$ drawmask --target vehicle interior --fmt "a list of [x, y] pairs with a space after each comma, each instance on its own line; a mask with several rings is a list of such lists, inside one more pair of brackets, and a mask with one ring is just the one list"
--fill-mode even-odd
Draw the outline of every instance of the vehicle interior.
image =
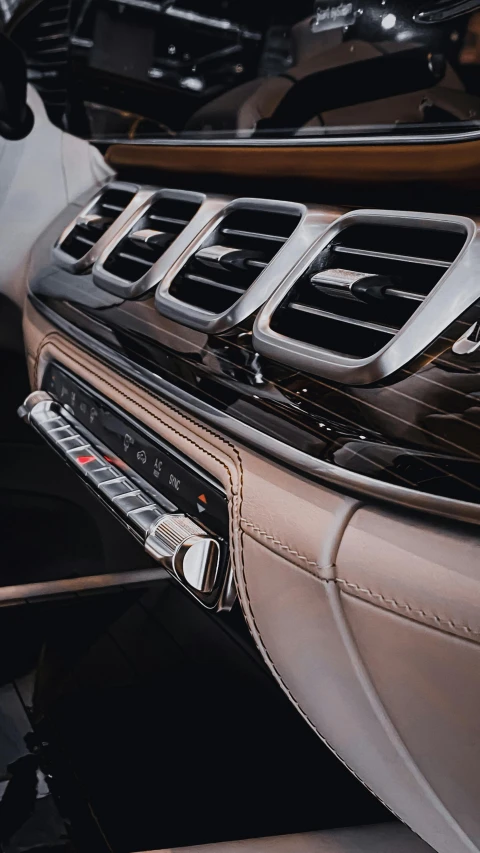
[[475, 0], [43, 0], [0, 0], [0, 639], [0, 853], [169, 853], [480, 853], [480, 243], [480, 3]]

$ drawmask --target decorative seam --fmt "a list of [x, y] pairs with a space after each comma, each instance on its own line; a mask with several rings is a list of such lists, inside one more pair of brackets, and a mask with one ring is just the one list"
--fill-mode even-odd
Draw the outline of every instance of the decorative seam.
[[[240, 526], [236, 529], [233, 523], [233, 512], [230, 512], [230, 530], [233, 543], [238, 530], [240, 545], [240, 554], [239, 567], [241, 574], [246, 601], [242, 601], [242, 595], [238, 596], [241, 609], [244, 615], [248, 629], [255, 643], [260, 645], [264, 657], [279, 683], [293, 705], [308, 723], [322, 741], [357, 780], [391, 812], [398, 817], [392, 808], [378, 796], [370, 786], [350, 767], [325, 738], [294, 697], [276, 667], [265, 646], [253, 612], [246, 581], [244, 562], [244, 536], [248, 535]], [[241, 457], [234, 445], [196, 422], [173, 407], [159, 399], [161, 404], [175, 412], [183, 418], [213, 436], [232, 449], [237, 459], [240, 472], [239, 497], [239, 517], [241, 518], [241, 510], [243, 503], [243, 467]], [[35, 366], [35, 380], [38, 385], [38, 377], [37, 368], [41, 351], [50, 342], [46, 339], [55, 337], [62, 342], [62, 337], [55, 332], [47, 334], [39, 349]], [[145, 394], [155, 400], [154, 396], [146, 392], [144, 388], [133, 380], [128, 380]], [[236, 561], [232, 560], [232, 564], [236, 582], [237, 592], [239, 587]], [[63, 349], [63, 354], [84, 368], [81, 362]], [[118, 389], [96, 373], [95, 375], [117, 392]], [[224, 463], [220, 463], [226, 468], [231, 483], [232, 481], [230, 471]], [[251, 623], [254, 626], [257, 636], [252, 632]], [[121, 391], [126, 399], [130, 398]], [[186, 439], [196, 446], [194, 441]], [[180, 437], [185, 438], [182, 434], [177, 433]], [[131, 401], [137, 405], [136, 401]]]
[[[241, 516], [240, 521], [247, 527], [248, 527], [259, 536], [268, 540], [273, 545], [278, 546], [281, 550], [285, 550], [290, 554], [308, 565], [320, 570], [320, 567], [316, 561], [310, 560], [305, 556], [301, 554], [296, 550], [292, 549], [287, 545], [283, 543], [272, 535], [262, 530], [257, 526], [247, 520]], [[311, 574], [317, 575], [309, 569], [305, 569]]]
[[[383, 604], [388, 605], [387, 609], [394, 611], [395, 608], [401, 611], [406, 611], [408, 618], [418, 616], [434, 621], [439, 626], [447, 626], [455, 631], [462, 631], [472, 636], [480, 637], [480, 632], [474, 630], [467, 626], [460, 625], [451, 620], [443, 619], [436, 615], [423, 610], [414, 608], [407, 604], [399, 602], [394, 599], [385, 597], [381, 594], [362, 587], [354, 583], [349, 582], [344, 579], [336, 578], [336, 583], [369, 597], [381, 601]], [[346, 593], [353, 597], [355, 593], [351, 593], [346, 590]]]

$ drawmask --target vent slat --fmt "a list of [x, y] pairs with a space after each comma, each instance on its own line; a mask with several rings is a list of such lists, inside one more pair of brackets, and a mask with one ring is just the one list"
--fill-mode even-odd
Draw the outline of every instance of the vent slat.
[[95, 241], [80, 234], [77, 234], [75, 239], [85, 244], [90, 247], [94, 245]]
[[355, 325], [370, 329], [374, 331], [385, 333], [393, 336], [398, 330], [393, 327], [370, 322], [363, 320], [362, 321], [346, 317], [316, 308], [312, 306], [299, 303], [290, 303], [290, 310], [298, 311], [312, 315], [329, 319], [351, 325]]
[[166, 223], [170, 225], [178, 226], [183, 229], [188, 224], [189, 220], [170, 217], [163, 215], [153, 214], [153, 213], [148, 216], [152, 221]]
[[390, 252], [375, 251], [339, 245], [335, 245], [335, 251], [341, 253], [394, 261], [402, 263], [417, 264], [422, 265], [439, 267], [445, 269], [450, 267], [450, 262], [429, 258], [399, 254], [390, 253]]
[[425, 295], [421, 294], [393, 288], [388, 288], [384, 291], [387, 296], [391, 296], [399, 298], [411, 300], [420, 303], [425, 300]]
[[221, 228], [221, 233], [227, 236], [234, 236], [254, 240], [271, 241], [279, 243], [285, 243], [288, 238], [276, 235], [264, 233], [256, 233], [258, 232], [229, 228]]
[[122, 251], [118, 253], [118, 257], [128, 261], [132, 261], [144, 265], [147, 269], [151, 268], [152, 263], [139, 256], [134, 255], [127, 252]]
[[240, 294], [244, 293], [244, 289], [213, 280], [193, 273], [186, 273], [185, 276], [186, 279], [193, 282], [215, 288]]

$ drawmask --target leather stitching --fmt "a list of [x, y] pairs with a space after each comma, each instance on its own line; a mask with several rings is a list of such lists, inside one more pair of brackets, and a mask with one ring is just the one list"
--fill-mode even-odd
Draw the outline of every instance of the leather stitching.
[[[282, 550], [286, 551], [293, 556], [302, 561], [309, 566], [313, 566], [320, 571], [320, 567], [316, 561], [310, 560], [305, 556], [301, 554], [296, 550], [292, 549], [287, 545], [283, 543], [272, 535], [263, 530], [243, 517], [239, 519], [244, 525], [248, 527], [259, 536], [268, 540], [273, 545], [277, 545]], [[307, 572], [316, 576], [316, 573], [311, 571], [310, 569], [306, 569]]]
[[[391, 612], [401, 611], [401, 615], [407, 616], [413, 620], [418, 621], [415, 617], [419, 616], [424, 620], [432, 620], [437, 626], [448, 626], [452, 631], [464, 632], [470, 636], [480, 637], [480, 631], [476, 631], [467, 626], [457, 624], [452, 620], [444, 619], [434, 614], [418, 608], [414, 608], [408, 604], [399, 602], [392, 598], [387, 598], [381, 594], [347, 581], [341, 578], [337, 578], [336, 583], [349, 588], [352, 592], [346, 590], [345, 593], [354, 597], [363, 597], [360, 595], [355, 595], [355, 593], [360, 593], [378, 601], [383, 603], [379, 606], [388, 605], [384, 608], [393, 611]], [[428, 624], [428, 623], [421, 621], [421, 624]]]

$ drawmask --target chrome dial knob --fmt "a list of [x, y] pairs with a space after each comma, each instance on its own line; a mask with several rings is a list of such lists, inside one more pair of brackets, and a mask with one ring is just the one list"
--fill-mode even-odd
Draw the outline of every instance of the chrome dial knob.
[[199, 526], [185, 515], [163, 515], [150, 529], [145, 542], [145, 550], [155, 559], [171, 570], [190, 587], [198, 592], [206, 594], [210, 593], [214, 587], [220, 560], [220, 544], [214, 537], [210, 536]]

